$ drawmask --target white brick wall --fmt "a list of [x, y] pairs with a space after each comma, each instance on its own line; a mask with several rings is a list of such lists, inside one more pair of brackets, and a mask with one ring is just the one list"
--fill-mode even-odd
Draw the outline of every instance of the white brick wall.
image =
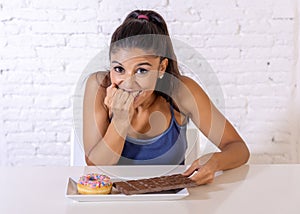
[[139, 8], [144, 9], [155, 9], [166, 18], [171, 35], [175, 38], [184, 41], [199, 51], [209, 63], [218, 77], [225, 97], [225, 113], [248, 143], [252, 153], [251, 163], [277, 163], [300, 162], [300, 133], [299, 115], [300, 97], [299, 32], [300, 4], [297, 0], [194, 0], [190, 1], [172, 0], [141, 1], [79, 0], [0, 0], [0, 7], [0, 139], [0, 165], [69, 165], [70, 132], [72, 127], [72, 99], [77, 80], [87, 64], [108, 42], [110, 34], [120, 23], [129, 11]]
[[[297, 159], [299, 163], [300, 161], [300, 119], [299, 121], [300, 115], [300, 110], [299, 112], [300, 104], [300, 86], [299, 88], [300, 82], [300, 29], [298, 29], [298, 32], [295, 37], [295, 44], [296, 42], [298, 48], [296, 53], [297, 61], [295, 68], [295, 73], [293, 76], [296, 80], [296, 85], [298, 86], [295, 90], [294, 95], [295, 93], [294, 101], [295, 105], [292, 106], [292, 130], [291, 128], [292, 136], [293, 141], [294, 139], [295, 145], [295, 150], [293, 153]], [[297, 3], [297, 8], [298, 18], [296, 24], [295, 22], [295, 26], [299, 26], [300, 24], [300, 1], [298, 0]]]

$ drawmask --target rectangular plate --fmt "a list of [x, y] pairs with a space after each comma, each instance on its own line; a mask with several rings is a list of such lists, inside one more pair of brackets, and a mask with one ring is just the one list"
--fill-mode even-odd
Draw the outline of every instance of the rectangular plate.
[[[69, 178], [66, 191], [66, 197], [75, 201], [82, 202], [102, 202], [115, 201], [138, 200], [142, 201], [161, 200], [161, 201], [166, 200], [176, 200], [181, 199], [189, 195], [189, 191], [185, 188], [177, 191], [178, 192], [167, 191], [169, 192], [157, 193], [140, 194], [132, 195], [125, 195], [120, 193], [115, 189], [113, 187], [111, 194], [103, 195], [83, 195], [78, 193], [77, 190], [77, 183], [74, 181], [78, 179], [75, 179]], [[132, 179], [136, 179], [134, 178], [129, 178]]]

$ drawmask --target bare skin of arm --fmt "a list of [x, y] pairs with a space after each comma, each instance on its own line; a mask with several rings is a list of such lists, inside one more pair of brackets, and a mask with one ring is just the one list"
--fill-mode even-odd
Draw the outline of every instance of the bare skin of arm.
[[243, 140], [231, 124], [217, 109], [200, 86], [193, 80], [187, 77], [182, 77], [181, 80], [183, 86], [178, 94], [177, 99], [181, 101], [179, 107], [188, 114], [194, 123], [208, 139], [216, 145], [222, 151], [215, 153], [206, 155], [194, 161], [188, 170], [183, 174], [190, 175], [195, 171], [198, 171], [192, 178], [199, 184], [203, 184], [213, 182], [215, 171], [231, 169], [240, 166], [248, 161], [249, 157], [249, 151], [244, 141]]
[[[83, 134], [84, 148], [86, 156], [86, 161], [88, 165], [112, 165], [117, 163], [120, 157], [121, 152], [122, 152], [126, 135], [130, 116], [128, 114], [133, 98], [119, 90], [115, 92], [112, 87], [107, 89], [99, 86], [99, 80], [96, 80], [97, 76], [94, 74], [89, 77], [87, 83], [84, 97], [83, 118]], [[115, 104], [114, 113], [119, 117], [113, 117], [111, 122], [109, 122], [109, 111], [105, 103], [107, 95], [115, 96], [119, 103], [112, 100], [110, 104]], [[117, 120], [113, 119], [115, 118], [120, 118]], [[118, 105], [118, 103], [122, 104]]]

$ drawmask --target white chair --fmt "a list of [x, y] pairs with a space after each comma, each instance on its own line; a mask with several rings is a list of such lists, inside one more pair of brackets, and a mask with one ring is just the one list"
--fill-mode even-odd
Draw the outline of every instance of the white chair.
[[187, 150], [185, 156], [185, 165], [191, 165], [193, 161], [199, 157], [200, 153], [200, 135], [198, 129], [194, 128], [188, 128], [187, 131], [187, 143], [188, 145]]
[[73, 166], [86, 166], [85, 157], [84, 148], [83, 150], [83, 145], [80, 143], [81, 141], [78, 136], [74, 130], [72, 130], [71, 133], [71, 152], [70, 165]]

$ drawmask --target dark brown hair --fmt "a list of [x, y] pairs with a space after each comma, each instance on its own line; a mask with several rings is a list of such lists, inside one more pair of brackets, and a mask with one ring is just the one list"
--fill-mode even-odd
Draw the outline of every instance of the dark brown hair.
[[[117, 51], [121, 48], [138, 48], [146, 51], [150, 51], [161, 58], [161, 62], [164, 58], [168, 58], [168, 65], [166, 69], [167, 76], [165, 74], [163, 79], [158, 79], [155, 91], [162, 96], [172, 103], [172, 99], [170, 98], [172, 91], [176, 88], [175, 83], [180, 75], [175, 54], [166, 23], [161, 15], [160, 15], [154, 11], [148, 10], [136, 10], [129, 13], [123, 22], [115, 31], [112, 36], [110, 45], [110, 49], [109, 54], [113, 53]], [[144, 18], [140, 18], [142, 14]]]

